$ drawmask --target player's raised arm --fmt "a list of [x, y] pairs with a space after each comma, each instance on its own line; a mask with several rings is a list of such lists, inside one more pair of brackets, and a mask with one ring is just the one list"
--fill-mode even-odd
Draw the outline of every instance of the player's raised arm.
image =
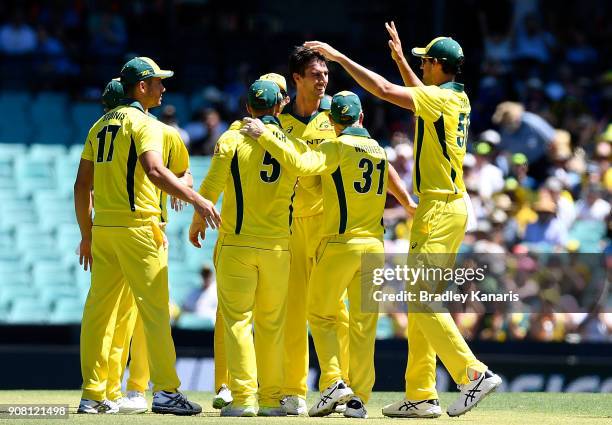
[[388, 42], [392, 57], [399, 69], [405, 86], [410, 87], [425, 85], [423, 83], [412, 70], [404, 55], [398, 32], [393, 21], [389, 23], [385, 22], [385, 27], [389, 33], [390, 39]]
[[354, 78], [357, 83], [372, 94], [380, 98], [395, 104], [406, 109], [415, 110], [413, 98], [411, 92], [407, 88], [391, 83], [383, 77], [355, 62], [329, 45], [325, 43], [317, 41], [304, 42], [304, 46], [317, 51], [323, 55], [328, 59], [338, 63]]

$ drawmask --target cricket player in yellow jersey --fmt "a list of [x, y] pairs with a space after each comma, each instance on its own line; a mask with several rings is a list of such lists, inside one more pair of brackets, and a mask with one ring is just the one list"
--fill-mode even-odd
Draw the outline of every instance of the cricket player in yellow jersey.
[[[167, 252], [163, 244], [163, 235], [159, 225], [160, 209], [157, 188], [190, 203], [209, 225], [215, 227], [220, 223], [220, 218], [212, 203], [182, 183], [163, 163], [163, 133], [143, 111], [160, 104], [164, 89], [161, 79], [172, 75], [172, 71], [162, 71], [150, 58], [135, 58], [125, 64], [121, 72], [121, 79], [127, 95], [133, 102], [104, 114], [92, 127], [86, 140], [75, 184], [75, 209], [82, 237], [80, 245], [80, 261], [86, 269], [92, 265], [92, 282], [84, 310], [81, 331], [81, 366], [83, 378], [83, 392], [78, 411], [82, 413], [113, 413], [117, 411], [116, 405], [105, 398], [108, 373], [108, 359], [111, 342], [106, 330], [113, 327], [120, 294], [125, 279], [133, 292], [143, 323], [154, 391], [152, 412], [188, 415], [200, 413], [202, 408], [177, 391], [180, 384], [174, 368], [175, 354], [169, 323], [167, 268]], [[90, 195], [94, 187], [95, 216], [92, 221]]]
[[[119, 413], [133, 414], [144, 413], [148, 407], [144, 394], [148, 387], [149, 379], [148, 357], [142, 321], [138, 315], [136, 305], [131, 291], [126, 284], [120, 299], [108, 363], [107, 399], [115, 401], [119, 409]], [[189, 170], [189, 156], [185, 145], [176, 129], [161, 122], [155, 121], [160, 125], [164, 135], [164, 140], [162, 157], [164, 165], [171, 171], [188, 187], [193, 187], [193, 180]], [[108, 111], [123, 103], [125, 97], [121, 83], [117, 80], [113, 80], [106, 86], [103, 96], [103, 103]], [[162, 211], [160, 218], [160, 228], [167, 223], [167, 194], [160, 192], [160, 204]], [[130, 371], [125, 396], [122, 395], [121, 388], [122, 378], [130, 355]], [[182, 208], [182, 201], [172, 198], [172, 208], [178, 210]], [[151, 119], [156, 120], [154, 116], [150, 115]]]
[[[374, 382], [374, 347], [378, 314], [362, 311], [362, 274], [368, 275], [372, 270], [362, 270], [362, 254], [379, 254], [377, 267], [384, 267], [383, 225], [382, 220], [387, 191], [388, 165], [385, 152], [362, 126], [363, 115], [359, 99], [354, 93], [343, 91], [334, 96], [331, 103], [330, 120], [338, 137], [321, 143], [318, 148], [301, 155], [256, 121], [247, 119], [243, 131], [254, 137], [287, 169], [300, 174], [321, 174], [324, 204], [323, 238], [317, 250], [316, 261], [308, 286], [308, 318], [321, 370], [320, 382], [321, 398], [309, 411], [309, 416], [325, 416], [331, 413], [337, 403], [346, 403], [345, 417], [367, 418], [367, 413], [364, 405], [369, 399]], [[339, 360], [341, 348], [338, 339], [338, 303], [347, 289], [350, 308], [349, 318], [350, 356], [349, 377], [352, 389], [344, 382]]]
[[[215, 202], [223, 191], [222, 221], [214, 257], [216, 270], [219, 304], [224, 325], [224, 340], [233, 401], [221, 410], [221, 416], [282, 416], [287, 415], [280, 405], [283, 374], [282, 370], [284, 321], [289, 271], [289, 229], [291, 218], [291, 200], [297, 176], [281, 169], [280, 164], [254, 140], [244, 136], [238, 130], [227, 130], [217, 143], [209, 171], [200, 188], [200, 193]], [[257, 80], [248, 88], [247, 107], [251, 115], [261, 117], [268, 127], [279, 135], [283, 135], [277, 118], [283, 98], [278, 85], [271, 81]], [[198, 236], [204, 236], [204, 224], [195, 214], [189, 233], [191, 243], [199, 247]]]
[[[284, 363], [283, 406], [289, 415], [307, 415], [306, 401], [309, 361], [306, 296], [308, 292], [308, 283], [314, 262], [316, 248], [320, 242], [323, 217], [323, 203], [320, 176], [300, 177], [295, 190], [290, 241], [291, 263], [286, 321], [285, 322]], [[324, 140], [335, 138], [335, 133], [329, 119], [329, 99], [324, 96], [328, 81], [328, 71], [325, 58], [316, 52], [300, 46], [293, 51], [289, 60], [289, 75], [296, 87], [296, 95], [292, 102], [279, 116], [283, 131], [288, 136], [303, 140], [309, 148], [314, 149]], [[342, 352], [341, 362], [345, 378], [348, 379], [348, 313], [345, 305], [342, 300], [337, 307], [341, 318], [339, 335]]]
[[[304, 43], [308, 47], [318, 50], [329, 59], [338, 62], [362, 87], [378, 97], [414, 112], [417, 119], [415, 137], [414, 191], [420, 197], [411, 232], [411, 253], [438, 254], [446, 257], [451, 266], [463, 239], [467, 223], [467, 206], [464, 198], [465, 188], [462, 176], [462, 164], [465, 153], [470, 110], [470, 102], [463, 85], [454, 80], [464, 61], [462, 47], [450, 37], [437, 37], [424, 48], [413, 48], [412, 54], [421, 58], [422, 82], [413, 72], [404, 57], [395, 25], [385, 24], [391, 37], [389, 44], [393, 57], [398, 64], [406, 87], [396, 85], [353, 61], [327, 44], [316, 41]], [[437, 312], [422, 303], [410, 303], [408, 339], [409, 349], [406, 373], [406, 398], [383, 408], [383, 415], [395, 417], [439, 417], [441, 413], [435, 385], [436, 355], [440, 358], [459, 387], [461, 395], [446, 411], [451, 416], [458, 416], [472, 409], [483, 398], [501, 384], [501, 378], [487, 369], [472, 353], [448, 312]]]
[[[218, 306], [216, 316], [214, 334], [214, 375], [215, 395], [212, 402], [213, 408], [220, 409], [232, 402], [232, 398], [231, 391], [228, 386], [229, 382], [229, 375], [227, 367], [227, 358], [224, 341], [224, 327], [223, 318], [221, 314], [220, 306]], [[285, 79], [282, 75], [274, 73], [268, 73], [259, 77], [259, 80], [264, 80], [271, 81], [278, 85], [281, 95], [283, 99], [280, 104], [280, 112], [290, 100], [287, 91], [287, 84]], [[231, 130], [239, 130], [243, 124], [238, 120], [232, 123], [229, 128]]]

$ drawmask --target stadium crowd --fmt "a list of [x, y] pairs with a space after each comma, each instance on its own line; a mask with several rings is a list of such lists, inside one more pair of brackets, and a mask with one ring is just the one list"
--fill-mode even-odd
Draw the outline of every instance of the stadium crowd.
[[[546, 8], [546, 0], [502, 2], [497, 11], [477, 7], [473, 18], [481, 33], [463, 41], [461, 30], [452, 33], [469, 53], [465, 81], [472, 103], [469, 151], [464, 163], [465, 182], [475, 210], [475, 222], [464, 242], [463, 251], [471, 254], [521, 255], [511, 280], [526, 292], [539, 290], [539, 281], [519, 282], [521, 271], [536, 269], [540, 253], [605, 253], [606, 259], [601, 266], [610, 281], [612, 249], [611, 241], [612, 147], [612, 68], [609, 63], [611, 30], [604, 1], [585, 1], [573, 16], [572, 25], [566, 25], [568, 10], [563, 7]], [[165, 58], [165, 64], [180, 56], [175, 85], [168, 89], [189, 93], [188, 111], [176, 110], [183, 105], [165, 104], [159, 112], [161, 120], [178, 128], [192, 155], [210, 155], [217, 140], [233, 119], [242, 117], [246, 82], [269, 68], [269, 52], [234, 63], [230, 59], [246, 50], [238, 47], [261, 22], [261, 16], [249, 17], [250, 9], [232, 13], [221, 6], [185, 6], [172, 13], [171, 2], [113, 2], [98, 8], [93, 2], [63, 1], [48, 5], [41, 1], [2, 3], [0, 30], [1, 79], [2, 89], [70, 91], [75, 98], [98, 100], [106, 79], [130, 51]], [[455, 316], [465, 337], [498, 340], [529, 338], [542, 341], [612, 340], [612, 314], [606, 301], [590, 308], [584, 276], [576, 277], [583, 289], [559, 300], [563, 291], [549, 291], [538, 295], [539, 302], [508, 312], [502, 308], [486, 316], [476, 304]], [[354, 86], [339, 68], [331, 68], [330, 88], [352, 89], [364, 99], [365, 126], [386, 148], [388, 157], [409, 188], [412, 184], [413, 150], [413, 123], [411, 115], [376, 100]], [[387, 251], [407, 251], [411, 223], [390, 197], [385, 214]], [[294, 34], [271, 17], [266, 31], [287, 34], [286, 40], [303, 40], [307, 34]], [[154, 28], [182, 28], [171, 39], [155, 45]], [[405, 335], [405, 315], [392, 313], [394, 335]], [[204, 63], [222, 51], [230, 51], [215, 65]], [[283, 72], [283, 53], [276, 58], [272, 70]], [[553, 275], [551, 287], [562, 285], [564, 274]], [[187, 310], [196, 310], [198, 296], [191, 294]], [[184, 42], [189, 39], [202, 40], [202, 49]], [[367, 46], [385, 36], [381, 25], [379, 33]], [[392, 62], [379, 66], [390, 75]], [[491, 285], [511, 285], [499, 277]], [[185, 24], [185, 14], [196, 12]], [[382, 41], [376, 50], [382, 52], [386, 47]], [[216, 45], [226, 36], [225, 47]], [[179, 116], [192, 116], [182, 122]]]

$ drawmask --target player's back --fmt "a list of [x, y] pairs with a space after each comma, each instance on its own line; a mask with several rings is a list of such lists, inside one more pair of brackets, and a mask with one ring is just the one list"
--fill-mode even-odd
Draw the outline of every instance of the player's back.
[[337, 139], [325, 143], [338, 143], [339, 155], [339, 167], [330, 175], [322, 175], [323, 192], [325, 207], [324, 211], [325, 223], [323, 231], [324, 236], [343, 234], [361, 237], [371, 237], [382, 238], [384, 231], [382, 220], [386, 198], [387, 186], [388, 165], [385, 151], [375, 140], [370, 138], [366, 129], [348, 126]]
[[148, 178], [138, 160], [139, 155], [148, 150], [155, 150], [161, 152], [163, 137], [158, 126], [150, 125], [153, 120], [146, 115], [138, 103], [130, 105], [122, 105], [107, 112], [93, 125], [88, 134], [82, 157], [94, 162], [94, 206], [95, 212], [94, 225], [130, 225], [135, 220], [144, 219], [160, 214], [159, 199], [156, 188]]
[[[240, 133], [236, 128], [225, 132], [218, 141], [209, 173], [202, 185], [201, 193], [215, 202], [218, 194], [214, 187], [215, 174], [219, 173], [229, 165], [229, 174], [223, 183], [223, 202], [221, 210], [222, 222], [220, 232], [268, 238], [284, 238], [289, 236], [293, 190], [298, 176], [280, 168], [280, 164], [253, 139]], [[261, 120], [280, 137], [284, 137], [277, 119], [265, 115]], [[224, 161], [229, 164], [217, 167], [218, 161]]]
[[[157, 124], [160, 125], [163, 135], [164, 141], [163, 145], [162, 160], [165, 166], [173, 173], [178, 176], [182, 175], [189, 167], [189, 155], [186, 147], [182, 139], [178, 130], [174, 127], [158, 121]], [[168, 221], [167, 204], [167, 194], [157, 188], [158, 197], [160, 201], [160, 207], [162, 210], [161, 219], [164, 223]]]

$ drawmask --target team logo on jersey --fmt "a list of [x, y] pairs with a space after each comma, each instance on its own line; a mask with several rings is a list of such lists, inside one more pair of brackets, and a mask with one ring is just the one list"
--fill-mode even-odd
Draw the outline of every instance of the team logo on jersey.
[[411, 249], [415, 249], [418, 243], [417, 242], [413, 242], [412, 244], [411, 242]]
[[293, 128], [293, 126], [291, 126], [285, 129], [285, 134], [286, 132], [288, 134], [292, 132]]
[[260, 97], [264, 92], [264, 90], [263, 89], [259, 89], [256, 93], [256, 97]]
[[318, 130], [325, 130], [330, 129], [332, 128], [330, 123], [328, 122], [330, 121], [324, 121], [320, 124], [319, 125]]
[[214, 150], [214, 155], [216, 155], [220, 152], [220, 148], [219, 143], [216, 143]]

